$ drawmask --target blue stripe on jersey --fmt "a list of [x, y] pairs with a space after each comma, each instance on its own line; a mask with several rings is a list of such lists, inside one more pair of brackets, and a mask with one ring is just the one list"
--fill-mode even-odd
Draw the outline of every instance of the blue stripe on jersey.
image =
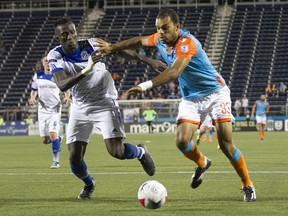
[[44, 79], [52, 81], [52, 77], [53, 79], [52, 74], [45, 74], [45, 72], [43, 71], [41, 71], [37, 73], [37, 79]]
[[56, 69], [52, 69], [52, 73], [54, 73], [60, 71], [64, 71], [64, 69], [62, 68], [54, 68]]
[[[63, 52], [62, 46], [57, 47], [56, 50], [57, 51], [63, 56], [63, 61], [70, 62], [74, 64], [77, 63], [83, 62], [87, 62], [88, 58], [93, 51], [94, 51], [90, 44], [86, 41], [88, 40], [79, 40], [78, 43], [78, 48], [75, 52], [71, 54], [67, 54]], [[52, 71], [55, 72], [55, 70]]]
[[[179, 85], [183, 98], [190, 101], [196, 101], [217, 91], [218, 91], [226, 85], [224, 80], [220, 74], [215, 70], [208, 58], [199, 41], [188, 31], [184, 29], [181, 29], [179, 37], [188, 37], [192, 39], [196, 45], [197, 51], [196, 55], [192, 58], [190, 62], [179, 77], [178, 76]], [[171, 66], [174, 62], [177, 57], [177, 54], [175, 50], [175, 45], [172, 49], [171, 53], [167, 53], [167, 45], [163, 43], [159, 38], [156, 45], [160, 53], [168, 65]], [[225, 85], [223, 85], [217, 80], [219, 80]]]

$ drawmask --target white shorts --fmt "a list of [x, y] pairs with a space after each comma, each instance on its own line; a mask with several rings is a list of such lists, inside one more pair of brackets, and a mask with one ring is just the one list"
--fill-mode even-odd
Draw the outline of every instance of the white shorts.
[[196, 101], [192, 101], [182, 100], [179, 105], [179, 112], [177, 118], [177, 123], [186, 122], [190, 122], [198, 125], [205, 120], [206, 116], [209, 115], [212, 119], [213, 124], [219, 122], [231, 122], [233, 117], [231, 113], [231, 105], [230, 92], [229, 87], [225, 86], [218, 92], [212, 93], [212, 94], [202, 98], [201, 100]]
[[208, 128], [214, 128], [214, 125], [212, 124], [212, 120], [210, 116], [208, 114], [203, 122], [202, 121], [201, 128], [207, 127]]
[[118, 104], [114, 99], [112, 104], [108, 110], [106, 106], [101, 109], [93, 107], [86, 109], [79, 109], [75, 106], [71, 105], [68, 125], [66, 137], [67, 137], [66, 142], [68, 144], [78, 141], [89, 143], [89, 139], [93, 130], [93, 126], [99, 129], [104, 139], [120, 137], [121, 138], [125, 138], [125, 132], [123, 123]]
[[61, 110], [60, 113], [58, 113], [53, 112], [53, 113], [46, 112], [42, 112], [38, 111], [39, 133], [40, 132], [40, 137], [46, 136], [50, 136], [50, 132], [54, 132], [58, 134], [59, 135], [60, 126], [61, 116]]
[[257, 124], [266, 124], [266, 120], [267, 120], [265, 115], [265, 117], [257, 116], [256, 114], [256, 120]]

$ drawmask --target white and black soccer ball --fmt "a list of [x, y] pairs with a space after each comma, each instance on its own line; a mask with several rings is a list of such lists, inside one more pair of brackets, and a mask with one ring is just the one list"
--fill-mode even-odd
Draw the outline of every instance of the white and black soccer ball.
[[167, 198], [167, 191], [163, 184], [155, 180], [151, 180], [143, 183], [140, 187], [138, 191], [138, 199], [142, 206], [149, 209], [157, 209], [159, 208], [166, 202]]

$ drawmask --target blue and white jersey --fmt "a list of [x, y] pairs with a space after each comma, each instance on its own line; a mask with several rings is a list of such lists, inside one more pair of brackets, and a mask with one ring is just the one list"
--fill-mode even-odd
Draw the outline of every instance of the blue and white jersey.
[[[86, 76], [73, 86], [70, 90], [72, 97], [72, 104], [80, 109], [83, 108], [102, 106], [100, 101], [104, 102], [103, 99], [117, 99], [118, 95], [117, 91], [115, 87], [114, 82], [110, 73], [106, 68], [105, 63], [99, 62], [94, 65], [94, 72]], [[66, 54], [63, 50], [61, 45], [57, 46], [49, 52], [48, 57], [49, 66], [53, 74], [59, 71], [65, 71], [66, 74], [71, 76], [81, 72], [87, 65], [88, 59], [92, 52], [100, 49], [97, 46], [95, 37], [88, 39], [78, 40], [78, 49], [72, 54]]]
[[40, 71], [33, 76], [33, 80], [31, 85], [31, 89], [38, 92], [38, 108], [39, 112], [41, 110], [51, 112], [55, 112], [59, 113], [61, 109], [60, 92], [60, 90], [54, 81], [52, 75], [46, 74], [42, 71]]

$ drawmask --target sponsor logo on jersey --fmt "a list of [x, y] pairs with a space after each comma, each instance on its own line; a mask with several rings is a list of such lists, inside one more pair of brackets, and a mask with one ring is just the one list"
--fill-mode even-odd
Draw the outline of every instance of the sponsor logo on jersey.
[[81, 54], [80, 54], [82, 59], [84, 60], [88, 60], [89, 56], [89, 53], [86, 51], [82, 51]]

